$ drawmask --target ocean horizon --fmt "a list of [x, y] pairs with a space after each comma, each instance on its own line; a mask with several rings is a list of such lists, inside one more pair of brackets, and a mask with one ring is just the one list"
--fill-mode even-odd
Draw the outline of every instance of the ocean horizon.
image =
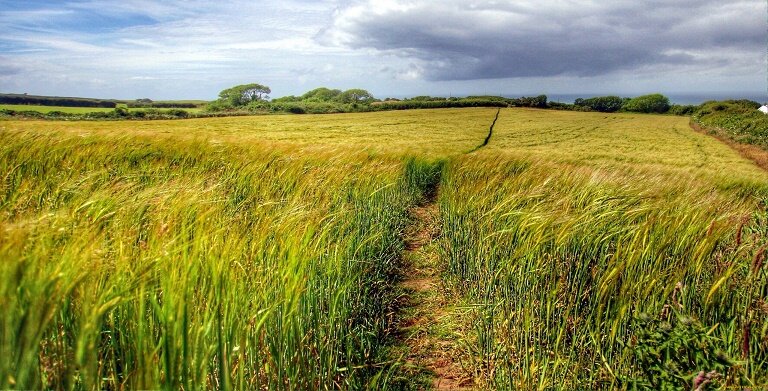
[[[672, 104], [687, 105], [697, 105], [712, 100], [719, 100], [717, 101], [736, 99], [747, 99], [761, 103], [766, 103], [767, 99], [766, 94], [752, 93], [744, 93], [736, 92], [730, 93], [719, 92], [715, 93], [676, 93], [663, 94], [669, 98]], [[549, 101], [554, 102], [567, 103], [572, 104], [578, 98], [588, 98], [598, 96], [614, 95], [624, 97], [634, 97], [642, 94], [554, 94], [547, 95]]]

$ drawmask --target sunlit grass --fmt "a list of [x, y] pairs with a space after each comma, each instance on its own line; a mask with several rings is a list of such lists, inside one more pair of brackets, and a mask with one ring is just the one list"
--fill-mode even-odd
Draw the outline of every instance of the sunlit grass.
[[[461, 338], [469, 368], [484, 386], [502, 389], [588, 389], [659, 388], [665, 385], [654, 381], [638, 364], [638, 351], [657, 348], [658, 356], [650, 355], [661, 372], [674, 373], [675, 367], [691, 378], [677, 378], [673, 384], [681, 389], [691, 385], [697, 372], [719, 370], [721, 384], [742, 385], [765, 384], [768, 373], [765, 295], [768, 290], [767, 270], [756, 263], [764, 250], [767, 229], [763, 202], [768, 194], [768, 182], [756, 183], [720, 192], [697, 176], [678, 176], [672, 181], [669, 174], [569, 166], [547, 160], [506, 158], [491, 154], [454, 161], [442, 181], [440, 203], [443, 222], [442, 255], [446, 282], [465, 295], [464, 321], [474, 330]], [[637, 345], [644, 317], [672, 326], [681, 323], [680, 335], [696, 339], [700, 361], [695, 362], [676, 344], [668, 357], [661, 346]], [[711, 342], [685, 328], [688, 322], [695, 322], [710, 330]], [[727, 371], [714, 366], [721, 354], [729, 364]]]
[[[768, 192], [768, 175], [716, 140], [691, 131], [680, 117], [503, 109], [489, 145], [468, 155], [485, 137], [496, 109], [448, 109], [306, 116], [263, 116], [164, 121], [0, 121], [0, 329], [0, 388], [343, 389], [388, 388], [396, 358], [383, 356], [393, 317], [403, 232], [409, 223], [407, 210], [419, 200], [438, 159], [444, 162], [439, 197], [442, 231], [436, 245], [445, 283], [462, 298], [453, 317], [458, 330], [469, 330], [456, 341], [465, 353], [461, 360], [482, 385], [502, 389], [631, 388], [645, 380], [634, 345], [642, 314], [674, 323], [675, 316], [690, 318], [712, 330], [713, 346], [735, 361], [721, 382], [748, 386], [766, 379], [766, 269], [756, 267], [766, 237], [764, 199]], [[453, 330], [453, 325], [434, 325], [439, 330]]]
[[235, 388], [242, 389], [295, 387], [308, 390], [326, 386], [361, 388], [379, 370], [377, 348], [390, 311], [392, 275], [401, 245], [399, 234], [406, 221], [406, 210], [420, 193], [408, 179], [418, 167], [401, 159], [371, 159], [369, 155], [341, 150], [318, 150], [301, 155], [289, 149], [274, 150], [258, 145], [218, 147], [211, 143], [96, 135], [80, 137], [68, 133], [2, 132], [0, 170], [5, 173], [0, 204], [2, 233], [0, 286], [4, 316], [0, 326], [2, 388]]
[[260, 143], [267, 142], [297, 147], [326, 146], [398, 155], [413, 154], [424, 156], [441, 156], [447, 154], [460, 154], [475, 147], [478, 139], [482, 140], [486, 133], [495, 113], [494, 109], [448, 109], [440, 110], [400, 111], [369, 113], [314, 115], [267, 115], [245, 117], [207, 118], [179, 121], [122, 121], [109, 123], [101, 122], [38, 122], [0, 121], [0, 129], [35, 129], [41, 132], [53, 131], [80, 135], [97, 134], [121, 135], [127, 133], [138, 136], [166, 139], [199, 139], [214, 143], [247, 145], [255, 142]]
[[725, 144], [703, 134], [691, 131], [688, 117], [617, 113], [613, 114], [523, 109], [508, 109], [503, 111], [495, 127], [493, 142], [487, 147], [489, 151], [512, 153], [522, 157], [529, 156], [535, 159], [556, 160], [565, 163], [622, 170], [626, 169], [678, 175], [699, 175], [706, 181], [726, 179], [753, 180], [765, 181], [768, 176], [753, 163], [742, 158]]

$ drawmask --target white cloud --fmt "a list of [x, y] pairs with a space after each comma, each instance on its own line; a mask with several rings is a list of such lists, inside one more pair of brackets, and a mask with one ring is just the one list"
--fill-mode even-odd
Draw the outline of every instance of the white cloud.
[[[736, 0], [721, 4], [708, 0], [585, 1], [525, 0], [516, 1], [466, 0], [261, 0], [257, 1], [147, 0], [70, 0], [39, 7], [16, 5], [13, 10], [0, 11], [0, 91], [124, 98], [213, 98], [222, 89], [236, 83], [258, 82], [272, 86], [274, 96], [297, 94], [321, 85], [337, 88], [363, 87], [381, 95], [435, 94], [540, 92], [557, 87], [563, 91], [600, 86], [605, 89], [644, 86], [684, 88], [702, 76], [718, 86], [751, 87], [763, 84], [764, 53], [764, 21], [758, 0]], [[601, 60], [605, 67], [594, 67], [595, 60]], [[482, 78], [501, 78], [486, 83]]]

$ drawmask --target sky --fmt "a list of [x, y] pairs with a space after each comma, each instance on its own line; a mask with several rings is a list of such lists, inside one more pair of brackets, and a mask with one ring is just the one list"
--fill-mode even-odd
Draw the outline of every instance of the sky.
[[320, 86], [342, 89], [365, 88], [378, 98], [421, 95], [456, 96], [487, 94], [513, 96], [548, 94], [617, 94], [625, 96], [656, 92], [671, 94], [723, 94], [766, 95], [767, 10], [765, 0], [251, 0], [200, 1], [196, 0], [0, 0], [0, 92], [124, 99], [215, 99], [220, 90], [237, 84], [258, 83], [272, 87], [272, 97], [298, 95]]

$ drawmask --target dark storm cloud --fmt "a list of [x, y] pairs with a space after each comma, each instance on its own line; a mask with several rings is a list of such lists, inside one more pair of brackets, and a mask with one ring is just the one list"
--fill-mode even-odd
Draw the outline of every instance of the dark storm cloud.
[[731, 63], [762, 60], [765, 49], [765, 4], [762, 0], [728, 1], [693, 0], [601, 1], [517, 1], [417, 0], [407, 1], [366, 0], [337, 12], [332, 26], [320, 34], [320, 40], [354, 48], [370, 48], [422, 61], [423, 77], [434, 80], [458, 80], [565, 75], [588, 76], [640, 69], [697, 67], [711, 69], [728, 67]]

